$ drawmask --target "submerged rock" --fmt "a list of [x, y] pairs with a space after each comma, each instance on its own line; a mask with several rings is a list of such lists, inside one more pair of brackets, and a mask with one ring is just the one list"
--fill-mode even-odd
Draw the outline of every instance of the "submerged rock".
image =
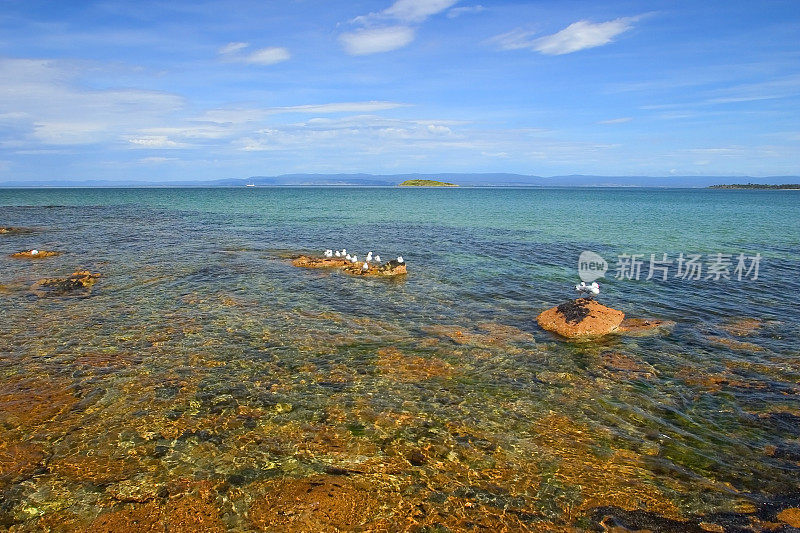
[[9, 256], [13, 258], [32, 259], [39, 259], [61, 255], [61, 252], [56, 251], [38, 250], [32, 249], [14, 253]]
[[66, 278], [47, 278], [40, 280], [32, 286], [33, 292], [42, 297], [47, 296], [87, 295], [100, 276], [100, 273], [92, 273], [89, 271], [77, 271]]
[[635, 335], [639, 336], [656, 334], [669, 330], [675, 326], [675, 322], [667, 320], [645, 319], [624, 319], [615, 333], [629, 335]]
[[537, 321], [542, 328], [570, 339], [599, 337], [616, 331], [623, 321], [625, 314], [621, 311], [604, 306], [591, 299], [583, 298], [567, 302], [542, 312], [537, 316]]
[[0, 235], [4, 235], [23, 234], [30, 233], [34, 232], [31, 229], [18, 227], [0, 227]]

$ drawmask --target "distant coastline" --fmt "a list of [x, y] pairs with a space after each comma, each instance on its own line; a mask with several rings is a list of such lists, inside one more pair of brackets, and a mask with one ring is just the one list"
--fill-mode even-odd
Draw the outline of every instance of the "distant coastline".
[[458, 187], [458, 185], [453, 183], [424, 179], [410, 179], [402, 182], [398, 184], [398, 186], [409, 187]]
[[775, 184], [777, 185], [748, 183], [746, 184], [728, 184], [712, 185], [707, 188], [712, 189], [760, 189], [783, 190], [793, 190], [800, 189], [800, 184]]

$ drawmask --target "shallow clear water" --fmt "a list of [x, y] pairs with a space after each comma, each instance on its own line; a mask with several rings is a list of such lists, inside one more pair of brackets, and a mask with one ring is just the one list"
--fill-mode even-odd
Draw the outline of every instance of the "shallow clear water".
[[[0, 524], [33, 531], [50, 522], [82, 526], [150, 504], [170, 514], [181, 495], [206, 490], [202, 504], [225, 528], [279, 530], [286, 517], [263, 505], [285, 480], [346, 478], [350, 492], [375, 501], [377, 521], [456, 529], [494, 519], [509, 528], [588, 525], [597, 508], [641, 509], [675, 520], [730, 511], [747, 514], [798, 493], [800, 452], [800, 311], [800, 198], [795, 191], [564, 189], [245, 188], [237, 189], [0, 189], [0, 226], [29, 227], [35, 232], [0, 237]], [[573, 296], [578, 254], [585, 249], [600, 253], [611, 265], [599, 300], [632, 316], [676, 321], [672, 331], [645, 337], [614, 337], [591, 343], [566, 343], [536, 326], [537, 313]], [[653, 254], [674, 259], [682, 253], [762, 256], [758, 279], [646, 281], [647, 263], [640, 280], [613, 279], [618, 254]], [[356, 279], [339, 273], [294, 268], [287, 259], [293, 255], [343, 247], [362, 255], [371, 249], [385, 258], [404, 255], [410, 274], [403, 280]], [[87, 269], [102, 275], [86, 297], [40, 297], [29, 289], [37, 280]], [[30, 248], [63, 251], [61, 256], [32, 261], [10, 258], [8, 254]]]

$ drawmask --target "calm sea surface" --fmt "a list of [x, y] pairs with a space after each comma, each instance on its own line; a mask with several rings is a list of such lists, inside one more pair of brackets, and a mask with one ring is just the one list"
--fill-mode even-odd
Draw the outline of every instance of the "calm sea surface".
[[[573, 524], [589, 528], [605, 513], [624, 524], [626, 509], [647, 511], [647, 520], [733, 520], [746, 528], [800, 502], [800, 199], [798, 191], [607, 189], [179, 188], [171, 189], [0, 189], [0, 225], [32, 228], [32, 233], [0, 235], [0, 525], [21, 531], [128, 523], [133, 515], [241, 530], [324, 530], [362, 523], [363, 528], [544, 529]], [[662, 334], [569, 344], [538, 328], [536, 314], [574, 296], [578, 255], [586, 249], [602, 255], [610, 265], [598, 300], [633, 317], [667, 319], [677, 324]], [[402, 280], [352, 278], [341, 273], [293, 268], [287, 258], [328, 248], [406, 258], [409, 274]], [[29, 289], [38, 279], [66, 276], [80, 269], [102, 274], [88, 297], [41, 297]], [[681, 255], [702, 254], [703, 280], [678, 279], [677, 262], [669, 265], [668, 280], [647, 279], [651, 254], [674, 261]], [[640, 279], [615, 279], [622, 254], [642, 255]], [[730, 254], [729, 279], [704, 279], [716, 254]], [[30, 248], [61, 251], [61, 256], [36, 260], [12, 259], [9, 254]], [[738, 254], [760, 257], [759, 270], [737, 279]]]

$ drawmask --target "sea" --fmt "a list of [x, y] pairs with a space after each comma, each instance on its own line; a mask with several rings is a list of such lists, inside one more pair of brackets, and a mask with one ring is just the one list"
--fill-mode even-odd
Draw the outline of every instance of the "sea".
[[[620, 188], [241, 187], [237, 188], [88, 188], [0, 189], [0, 226], [27, 230], [0, 235], [0, 526], [15, 531], [143, 530], [151, 522], [174, 531], [494, 530], [537, 531], [609, 527], [660, 530], [755, 531], [786, 522], [800, 503], [800, 199], [799, 191]], [[612, 335], [592, 341], [568, 341], [538, 327], [537, 314], [578, 296], [579, 258], [586, 251], [600, 256], [598, 301], [633, 318], [666, 320], [669, 325], [643, 335]], [[327, 249], [405, 259], [408, 275], [384, 279], [353, 276], [334, 270], [296, 268], [290, 260], [300, 254], [320, 256]], [[66, 277], [80, 270], [101, 275], [91, 289], [52, 294], [35, 289], [41, 279]], [[21, 259], [9, 255], [30, 249], [62, 252], [56, 257]]]

